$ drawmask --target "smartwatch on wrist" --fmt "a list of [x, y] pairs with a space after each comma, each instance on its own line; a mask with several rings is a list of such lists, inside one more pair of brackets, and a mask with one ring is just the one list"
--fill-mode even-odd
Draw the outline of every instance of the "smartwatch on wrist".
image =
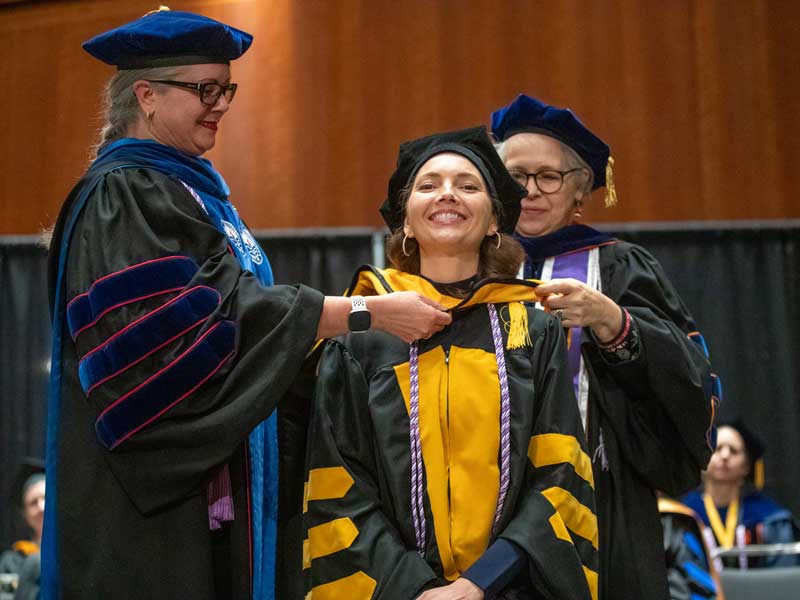
[[351, 311], [348, 318], [348, 326], [351, 333], [358, 333], [368, 331], [371, 325], [371, 314], [367, 307], [366, 302], [363, 296], [351, 296]]

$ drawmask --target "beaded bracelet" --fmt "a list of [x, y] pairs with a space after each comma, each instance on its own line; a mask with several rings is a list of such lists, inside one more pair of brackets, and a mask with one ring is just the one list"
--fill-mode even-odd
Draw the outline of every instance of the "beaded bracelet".
[[598, 343], [598, 345], [601, 349], [610, 351], [623, 342], [630, 332], [631, 324], [631, 317], [629, 313], [626, 309], [622, 308], [623, 316], [623, 325], [618, 335], [608, 343]]
[[625, 316], [625, 324], [621, 333], [609, 344], [599, 344], [603, 358], [608, 362], [614, 364], [630, 361], [638, 357], [640, 350], [640, 344], [638, 328], [627, 310], [623, 309]]

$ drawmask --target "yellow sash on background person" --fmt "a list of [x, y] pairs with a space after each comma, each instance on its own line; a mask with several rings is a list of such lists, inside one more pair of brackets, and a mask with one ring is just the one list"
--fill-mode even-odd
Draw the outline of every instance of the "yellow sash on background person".
[[719, 544], [723, 548], [731, 548], [734, 544], [736, 528], [738, 522], [739, 504], [739, 499], [738, 494], [729, 505], [726, 520], [725, 526], [723, 527], [718, 510], [709, 494], [703, 494], [703, 500], [712, 530]]

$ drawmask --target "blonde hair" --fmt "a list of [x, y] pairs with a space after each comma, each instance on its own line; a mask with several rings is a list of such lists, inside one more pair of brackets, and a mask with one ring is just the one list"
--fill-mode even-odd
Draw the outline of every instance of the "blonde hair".
[[98, 141], [94, 148], [94, 156], [104, 146], [126, 135], [142, 114], [133, 86], [138, 80], [174, 79], [181, 71], [179, 67], [157, 67], [141, 69], [121, 70], [108, 80], [103, 93], [104, 104], [103, 113], [104, 123], [99, 132]]

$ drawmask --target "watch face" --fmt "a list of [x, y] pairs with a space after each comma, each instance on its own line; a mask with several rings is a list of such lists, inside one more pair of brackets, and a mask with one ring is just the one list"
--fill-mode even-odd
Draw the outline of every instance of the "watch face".
[[369, 311], [365, 310], [354, 311], [349, 314], [348, 325], [351, 332], [363, 332], [369, 330], [371, 323], [371, 316]]

